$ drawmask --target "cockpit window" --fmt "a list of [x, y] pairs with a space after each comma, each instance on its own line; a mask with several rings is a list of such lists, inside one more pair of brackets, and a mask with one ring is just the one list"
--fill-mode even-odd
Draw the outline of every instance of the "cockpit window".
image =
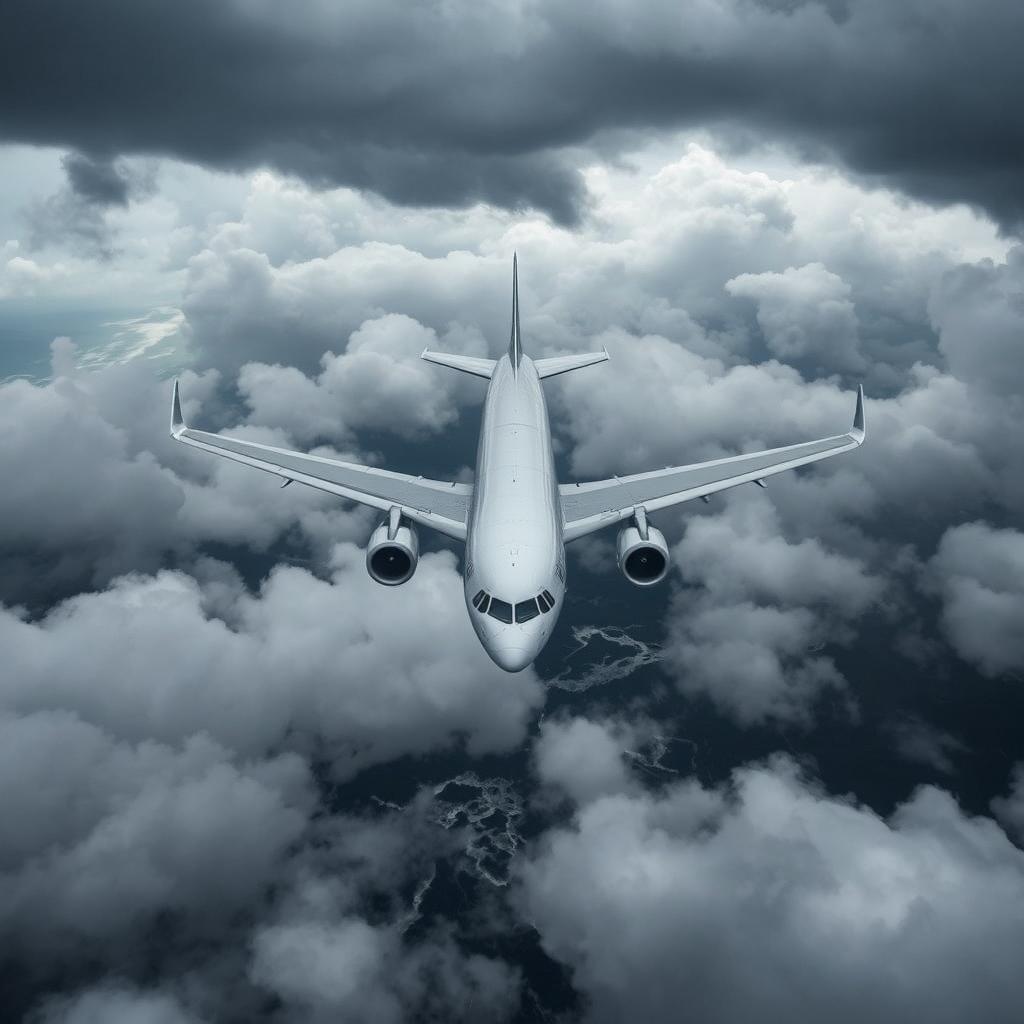
[[472, 599], [472, 606], [482, 614], [487, 614], [504, 623], [524, 623], [543, 613], [550, 611], [554, 606], [554, 600], [549, 591], [545, 590], [535, 598], [531, 598], [513, 605], [509, 602], [493, 597], [481, 589]]

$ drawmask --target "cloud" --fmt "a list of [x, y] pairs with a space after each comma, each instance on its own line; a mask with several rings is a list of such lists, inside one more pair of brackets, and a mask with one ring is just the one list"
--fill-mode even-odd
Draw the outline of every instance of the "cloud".
[[126, 293], [136, 297], [142, 314], [157, 306], [181, 306], [187, 319], [182, 328], [199, 366], [218, 366], [230, 379], [246, 361], [290, 365], [315, 376], [324, 351], [338, 352], [363, 323], [393, 312], [410, 317], [439, 334], [444, 344], [500, 352], [507, 345], [511, 251], [519, 248], [524, 331], [531, 354], [592, 348], [596, 336], [614, 327], [628, 337], [656, 335], [728, 364], [758, 362], [770, 357], [749, 300], [728, 295], [725, 284], [743, 273], [778, 273], [820, 262], [847, 284], [860, 329], [859, 344], [869, 366], [864, 382], [873, 398], [904, 387], [914, 361], [943, 364], [925, 307], [935, 279], [959, 260], [1002, 259], [1007, 247], [990, 223], [964, 209], [938, 211], [859, 187], [837, 172], [786, 164], [770, 173], [748, 170], [685, 137], [660, 148], [638, 146], [628, 166], [594, 165], [585, 174], [596, 217], [577, 233], [492, 210], [404, 212], [342, 188], [322, 193], [265, 171], [244, 180], [166, 161], [159, 170], [160, 193], [107, 215], [117, 220], [121, 253], [97, 275], [95, 264], [60, 250], [34, 254], [35, 271], [23, 266], [25, 245], [0, 267], [0, 284], [23, 297], [30, 285], [40, 303], [76, 301], [114, 305], [122, 321]]
[[973, 664], [985, 675], [996, 676], [1024, 669], [1024, 637], [1019, 626], [1024, 619], [1024, 534], [1010, 529], [995, 529], [982, 521], [951, 527], [943, 536], [937, 551], [928, 564], [929, 577], [942, 602], [941, 621], [946, 637], [960, 656]]
[[176, 999], [167, 995], [111, 986], [89, 990], [72, 997], [56, 998], [48, 1001], [32, 1019], [40, 1024], [200, 1024], [200, 1019], [185, 1010]]
[[[31, 973], [31, 992], [63, 992], [36, 1005], [39, 1020], [140, 1019], [165, 1024], [263, 1015], [272, 1000], [281, 1019], [380, 1019], [377, 1009], [391, 1007], [393, 1020], [483, 1014], [501, 1020], [517, 1006], [519, 973], [493, 957], [470, 953], [437, 916], [410, 935], [410, 895], [461, 836], [424, 823], [422, 806], [385, 823], [340, 817], [321, 801], [324, 789], [374, 764], [449, 749], [470, 757], [515, 748], [544, 694], [532, 671], [510, 679], [485, 657], [468, 623], [452, 554], [425, 554], [408, 595], [369, 584], [362, 551], [336, 542], [368, 532], [368, 517], [308, 490], [296, 500], [263, 477], [189, 452], [167, 438], [168, 388], [143, 361], [83, 373], [73, 345], [60, 340], [53, 349], [53, 380], [41, 385], [17, 379], [0, 385], [1, 461], [14, 482], [0, 500], [5, 595], [33, 608], [0, 607], [6, 667], [0, 685], [0, 904], [7, 965]], [[310, 387], [346, 404], [351, 415], [335, 433], [351, 442], [350, 429], [431, 431], [452, 422], [460, 384], [414, 359], [432, 332], [406, 317], [372, 319]], [[344, 997], [277, 954], [298, 935], [312, 962], [338, 971], [336, 935], [350, 932], [369, 969], [364, 983]], [[314, 558], [318, 574], [281, 565], [256, 588], [250, 552], [219, 549], [247, 573], [204, 553], [212, 543], [261, 548], [288, 541]], [[213, 428], [238, 421], [213, 372], [183, 375], [186, 414]], [[328, 433], [317, 425], [274, 422], [274, 408], [257, 399], [239, 433], [272, 443], [293, 444], [282, 428]], [[344, 879], [333, 907], [313, 914], [307, 895]], [[454, 327], [441, 344], [474, 346], [473, 336]], [[388, 403], [378, 408], [364, 394], [372, 383]]]
[[402, 949], [400, 937], [395, 928], [375, 927], [358, 918], [333, 922], [271, 925], [255, 935], [251, 979], [286, 1004], [286, 1019], [300, 1021], [349, 1020], [393, 1024], [413, 1018], [416, 1013], [452, 1020], [509, 1019], [517, 1002], [518, 974], [499, 961], [478, 955], [462, 956], [450, 940], [424, 945], [409, 953]]
[[[849, 409], [840, 420], [838, 393], [828, 386], [801, 389], [806, 399], [799, 404], [782, 400], [803, 383], [796, 370], [774, 363], [761, 367], [727, 367], [721, 359], [697, 355], [663, 337], [652, 335], [636, 338], [617, 331], [602, 337], [611, 355], [614, 372], [603, 372], [604, 367], [568, 378], [563, 385], [565, 427], [573, 444], [571, 468], [581, 478], [604, 474], [611, 470], [635, 471], [723, 456], [738, 434], [745, 439], [765, 438], [768, 430], [784, 429], [784, 418], [804, 422], [803, 431], [813, 431], [828, 414], [825, 406], [835, 406], [835, 419], [842, 423], [850, 416]], [[625, 395], [657, 394], [658, 402], [624, 402]], [[745, 410], [742, 418], [731, 415], [738, 408]], [[768, 416], [770, 408], [776, 410], [774, 420]]]
[[853, 617], [863, 612], [879, 595], [879, 585], [858, 561], [826, 549], [815, 537], [791, 541], [779, 535], [779, 514], [769, 502], [733, 499], [722, 515], [690, 518], [682, 541], [674, 550], [684, 581], [700, 584], [727, 599], [747, 598], [772, 603], [833, 608], [841, 617]]
[[82, 153], [72, 152], [67, 155], [62, 162], [72, 191], [84, 200], [102, 206], [116, 205], [125, 206], [129, 198], [130, 183], [123, 168], [118, 167], [108, 159], [98, 159]]
[[15, 715], [6, 712], [0, 722], [4, 763], [2, 805], [5, 824], [0, 843], [4, 872], [0, 893], [5, 947], [9, 954], [59, 956], [85, 943], [115, 943], [164, 913], [180, 914], [196, 929], [227, 926], [231, 915], [250, 907], [274, 877], [289, 847], [301, 837], [314, 800], [307, 766], [294, 754], [255, 763], [233, 764], [228, 750], [199, 734], [172, 746], [151, 740], [126, 742], [64, 710]]
[[[440, 859], [458, 856], [466, 837], [437, 823], [429, 788], [398, 810], [380, 808], [364, 816], [339, 812], [335, 784], [371, 764], [457, 745], [473, 755], [514, 747], [542, 694], [535, 678], [498, 678], [466, 625], [457, 589], [420, 596], [405, 609], [427, 630], [449, 629], [436, 618], [460, 615], [470, 647], [451, 637], [452, 661], [438, 664], [428, 641], [398, 654], [412, 621], [391, 601], [385, 622], [357, 586], [321, 582], [299, 569], [284, 593], [247, 596], [240, 582], [207, 568], [204, 587], [179, 574], [119, 580], [103, 594], [81, 595], [37, 624], [0, 612], [4, 652], [13, 656], [0, 686], [0, 928], [7, 968], [31, 978], [26, 994], [45, 994], [34, 1010], [40, 1021], [153, 1020], [154, 1024], [264, 1017], [271, 999], [281, 1020], [350, 1020], [505, 1019], [518, 1006], [520, 975], [502, 960], [469, 950], [436, 911], [420, 924], [419, 903]], [[449, 556], [426, 556], [419, 572], [456, 583]], [[349, 593], [342, 606], [324, 600], [337, 584]], [[360, 552], [353, 552], [343, 572], [362, 571]]]
[[24, 212], [29, 228], [29, 248], [40, 249], [67, 241], [73, 251], [105, 261], [111, 260], [115, 254], [114, 243], [115, 231], [108, 220], [107, 213], [111, 209], [126, 208], [130, 200], [153, 191], [152, 174], [137, 173], [131, 168], [110, 159], [72, 151], [61, 160], [66, 176], [66, 185], [58, 191], [29, 205]]
[[543, 784], [557, 788], [577, 803], [585, 803], [600, 795], [629, 791], [630, 783], [624, 752], [636, 742], [635, 728], [623, 725], [616, 728], [606, 723], [598, 724], [583, 718], [574, 718], [567, 720], [549, 720], [542, 723], [533, 751], [536, 774]]
[[[60, 74], [41, 75], [6, 108], [0, 127], [8, 139], [99, 152], [167, 153], [222, 169], [270, 165], [317, 182], [367, 187], [399, 203], [454, 205], [482, 201], [513, 208], [532, 206], [570, 224], [585, 206], [573, 152], [586, 145], [612, 151], [638, 131], [713, 124], [740, 144], [754, 138], [777, 139], [928, 200], [982, 204], [1009, 227], [1021, 222], [1015, 160], [1022, 129], [1012, 110], [993, 115], [993, 98], [1021, 91], [1016, 51], [1006, 42], [1019, 34], [1021, 12], [1007, 0], [986, 0], [970, 7], [948, 0], [939, 9], [917, 0], [906, 17], [881, 0], [845, 5], [720, 2], [691, 9], [654, 2], [641, 8], [608, 0], [583, 13], [551, 6], [455, 7], [410, 13], [399, 4], [341, 10], [310, 0], [285, 16], [267, 4], [225, 8], [211, 18], [207, 6], [191, 0], [170, 10], [153, 3], [80, 9], [68, 2], [57, 13], [75, 46], [60, 46], [33, 4], [10, 11], [2, 58], [11, 75], [24, 76], [44, 47]], [[114, 67], [133, 85], [130, 91], [112, 89], [103, 69]], [[173, 113], [163, 100], [173, 91]]]
[[991, 808], [1000, 821], [1020, 840], [1024, 837], [1024, 763], [1018, 763], [1014, 768], [1010, 782], [1010, 790], [1008, 794], [994, 798], [991, 803]]
[[429, 821], [430, 797], [422, 794], [399, 813], [390, 811], [364, 817], [334, 813], [322, 803], [309, 766], [294, 754], [242, 759], [201, 735], [174, 747], [148, 740], [132, 745], [64, 711], [0, 719], [6, 762], [0, 806], [8, 823], [17, 815], [27, 826], [0, 835], [4, 948], [8, 965], [29, 967], [37, 990], [48, 983], [65, 994], [42, 999], [31, 1019], [47, 1023], [140, 1020], [163, 1024], [219, 1020], [236, 1013], [251, 1019], [266, 1017], [270, 998], [280, 1020], [386, 1020], [508, 1018], [518, 1005], [520, 975], [502, 960], [467, 951], [439, 918], [409, 934], [409, 893], [438, 859], [455, 853], [457, 836]]
[[858, 560], [830, 551], [813, 538], [793, 542], [780, 535], [777, 512], [765, 502], [733, 500], [722, 515], [692, 517], [672, 555], [687, 586], [675, 595], [666, 621], [668, 633], [662, 659], [682, 693], [707, 695], [722, 710], [746, 724], [770, 718], [808, 722], [815, 701], [826, 689], [843, 690], [846, 685], [825, 646], [851, 642], [851, 627], [882, 594], [884, 584]]
[[[830, 381], [805, 381], [795, 369], [772, 360], [756, 366], [726, 364], [721, 358], [700, 356], [661, 336], [632, 337], [619, 332], [605, 334], [613, 364], [565, 380], [555, 414], [571, 445], [570, 469], [574, 478], [584, 480], [699, 461], [830, 435], [850, 428], [853, 394]], [[958, 518], [980, 513], [992, 501], [1007, 516], [1024, 496], [1022, 452], [1005, 440], [1022, 426], [1020, 406], [1014, 399], [930, 367], [916, 365], [897, 394], [889, 398], [868, 394], [869, 441], [861, 450], [800, 473], [773, 478], [769, 487], [788, 525], [831, 538], [851, 523], [865, 523], [884, 512], [892, 529], [884, 531], [886, 536], [920, 537], [922, 523], [939, 532]], [[637, 394], [657, 395], [657, 402], [636, 402]]]
[[[0, 385], [0, 467], [12, 480], [0, 497], [2, 589], [8, 600], [37, 602], [55, 589], [58, 596], [77, 586], [100, 585], [122, 571], [155, 569], [171, 556], [188, 561], [204, 543], [246, 544], [261, 550], [292, 532], [311, 544], [315, 555], [324, 555], [339, 539], [366, 537], [373, 516], [304, 487], [281, 492], [271, 478], [184, 450], [167, 436], [169, 387], [141, 362], [85, 373], [73, 368], [74, 348], [64, 340], [55, 344], [55, 380], [42, 386], [18, 379]], [[212, 428], [232, 414], [221, 406], [215, 374], [184, 374], [182, 386], [187, 414]], [[267, 443], [295, 446], [288, 436], [252, 423], [232, 431]], [[361, 459], [360, 452], [341, 452], [342, 457]], [[207, 413], [199, 418], [200, 403]]]
[[147, 738], [175, 744], [200, 731], [233, 750], [253, 755], [284, 746], [317, 757], [344, 779], [370, 764], [464, 743], [471, 753], [509, 749], [522, 739], [528, 717], [541, 701], [541, 689], [532, 671], [511, 679], [494, 666], [481, 649], [467, 619], [453, 555], [446, 552], [423, 557], [412, 582], [400, 588], [380, 588], [366, 574], [363, 552], [352, 545], [337, 546], [329, 579], [321, 579], [302, 569], [277, 566], [254, 595], [222, 576], [209, 587], [177, 571], [120, 578], [106, 591], [73, 597], [37, 621], [26, 621], [10, 610], [0, 614], [0, 633], [10, 668], [0, 694], [4, 707], [23, 713], [62, 707], [135, 743]]
[[[614, 363], [556, 381], [549, 391], [561, 452], [579, 475], [606, 476], [846, 430], [853, 397], [818, 342], [827, 336], [868, 363], [870, 442], [855, 455], [658, 518], [674, 545], [680, 590], [668, 607], [666, 650], [638, 646], [690, 696], [707, 696], [739, 723], [809, 721], [821, 695], [844, 692], [834, 647], [852, 643], [868, 614], [903, 627], [910, 584], [929, 586], [948, 610], [1016, 592], [1000, 575], [987, 533], [963, 535], [955, 557], [918, 572], [947, 529], [984, 514], [994, 533], [1024, 502], [1020, 401], [1008, 386], [1020, 261], [984, 219], [962, 208], [937, 211], [766, 151], [730, 159], [680, 136], [642, 145], [632, 136], [626, 163], [591, 163], [582, 170], [591, 214], [576, 232], [493, 208], [406, 211], [342, 188], [322, 191], [265, 169], [247, 180], [164, 161], [158, 194], [103, 206], [121, 249], [104, 268], [56, 243], [26, 260], [24, 244], [4, 244], [0, 288], [54, 317], [72, 301], [105, 308], [113, 297], [182, 305], [196, 365], [220, 370], [185, 377], [186, 413], [199, 424], [290, 447], [329, 441], [346, 457], [383, 461], [358, 449], [362, 432], [450, 441], [457, 418], [482, 395], [482, 384], [418, 362], [422, 346], [494, 355], [507, 343], [510, 250], [519, 248], [527, 351], [537, 356], [610, 344]], [[38, 988], [71, 993], [45, 1012], [258, 1019], [271, 1004], [280, 1019], [500, 1016], [516, 1003], [517, 972], [493, 957], [493, 901], [451, 927], [433, 865], [465, 845], [418, 809], [360, 817], [337, 808], [389, 768], [336, 788], [370, 766], [516, 751], [543, 696], [537, 677], [497, 675], [468, 630], [453, 556], [427, 555], [409, 586], [386, 592], [367, 581], [359, 548], [373, 516], [183, 448], [166, 438], [167, 391], [148, 358], [88, 375], [75, 368], [88, 354], [58, 345], [49, 384], [9, 383], [0, 389], [2, 574], [7, 607], [0, 615], [0, 728], [8, 751], [0, 791], [0, 852], [12, 879], [8, 947], [40, 973]], [[645, 797], [638, 772], [655, 724], [547, 719], [532, 752], [542, 811], [578, 805], [576, 828], [605, 801], [624, 815], [590, 827], [579, 874], [599, 888], [594, 926], [646, 943], [644, 959], [627, 948], [609, 973], [609, 1014], [632, 998], [690, 1006], [662, 973], [662, 941], [707, 968], [702, 979], [731, 1008], [719, 965], [743, 960], [736, 997], [788, 1019], [799, 1013], [774, 978], [807, 978], [834, 986], [814, 1004], [823, 1017], [836, 1005], [912, 1017], [929, 970], [954, 983], [951, 952], [969, 927], [940, 899], [931, 946], [902, 918], [895, 938], [884, 927], [904, 905], [890, 875], [917, 879], [925, 902], [942, 889], [922, 864], [966, 872], [965, 902], [981, 869], [957, 845], [964, 830], [986, 850], [994, 827], [946, 805], [902, 847], [910, 828], [794, 781], [790, 795], [763, 801], [782, 823], [749, 825], [738, 867], [720, 833], [754, 817], [752, 797], [685, 784]], [[838, 910], [804, 964], [768, 947], [799, 930], [786, 915], [803, 898], [883, 920], [858, 932]], [[939, 769], [956, 753], [941, 737], [906, 729], [892, 739]], [[879, 935], [891, 962], [907, 963], [909, 995], [889, 997], [872, 948]], [[602, 994], [584, 940], [561, 956], [579, 967], [582, 991]], [[590, 860], [618, 853], [624, 876], [608, 894]], [[756, 924], [742, 947], [745, 913], [775, 899], [776, 929]], [[671, 875], [704, 842], [724, 863]], [[94, 158], [88, 172], [103, 175], [137, 172], [136, 160]], [[569, 885], [542, 920], [549, 940], [573, 891]], [[658, 922], [678, 883], [683, 908], [652, 941]], [[974, 928], [986, 935], [1002, 921], [983, 897]], [[638, 884], [672, 879], [633, 914]], [[235, 850], [210, 806], [220, 806], [247, 849]], [[993, 875], [1013, 876], [1001, 845], [991, 840]], [[572, 830], [552, 831], [530, 863], [556, 848]], [[636, 847], [617, 842], [641, 810]], [[828, 846], [834, 829], [864, 861]], [[269, 563], [312, 555], [312, 571]], [[1017, 783], [996, 810], [1011, 823]], [[248, 414], [225, 398], [236, 381]], [[510, 781], [480, 784], [509, 800]], [[854, 985], [839, 977], [851, 961], [862, 972]], [[846, 814], [869, 839], [848, 839]], [[731, 914], [721, 930], [706, 903]]]
[[814, 1019], [900, 1021], [916, 1015], [952, 1024], [976, 1013], [993, 1022], [1014, 1020], [1022, 993], [1013, 951], [1024, 930], [1019, 901], [1024, 893], [1024, 855], [990, 819], [967, 817], [947, 792], [923, 787], [885, 819], [850, 799], [831, 796], [801, 776], [792, 763], [779, 757], [766, 765], [737, 768], [728, 787], [708, 790], [690, 779], [671, 786], [659, 796], [608, 795], [581, 805], [571, 825], [549, 831], [521, 867], [519, 896], [523, 914], [536, 925], [547, 952], [568, 966], [587, 1001], [587, 1020], [677, 1021], [681, 1005], [693, 1021]]
[[743, 274], [726, 283], [726, 289], [731, 295], [753, 299], [757, 305], [757, 317], [769, 349], [776, 357], [795, 365], [807, 364], [824, 370], [857, 371], [865, 366], [858, 350], [858, 326], [849, 286], [818, 262], [799, 267], [791, 267], [781, 273]]
[[253, 422], [283, 429], [297, 441], [349, 440], [351, 430], [385, 431], [407, 438], [439, 433], [459, 419], [458, 396], [467, 403], [483, 398], [483, 387], [468, 388], [462, 375], [439, 370], [419, 359], [424, 348], [484, 355], [484, 346], [463, 332], [451, 331], [440, 341], [434, 331], [403, 315], [390, 314], [364, 322], [351, 336], [342, 354], [325, 353], [321, 360], [321, 372], [314, 381], [293, 368], [249, 362], [239, 372], [239, 390], [251, 408]]
[[936, 283], [929, 305], [929, 312], [940, 333], [940, 347], [952, 372], [961, 380], [977, 383], [986, 390], [998, 395], [1019, 395], [1024, 386], [1024, 247], [1016, 246], [1010, 252], [1005, 263], [997, 265], [987, 260], [951, 268]]
[[511, 308], [511, 268], [505, 263], [456, 252], [434, 260], [400, 246], [369, 243], [362, 246], [340, 249], [329, 256], [274, 268], [266, 255], [244, 248], [207, 249], [190, 259], [183, 301], [194, 343], [207, 363], [231, 371], [247, 361], [275, 362], [280, 358], [282, 339], [287, 339], [289, 364], [308, 372], [326, 351], [338, 349], [342, 340], [356, 332], [366, 321], [381, 318], [382, 312], [405, 315], [442, 334], [451, 334], [459, 349], [478, 350], [483, 344], [479, 324], [499, 323], [505, 336]]
[[954, 736], [936, 728], [916, 716], [906, 716], [893, 721], [888, 728], [900, 755], [909, 761], [927, 766], [945, 775], [955, 774], [954, 756], [966, 753], [968, 749], [965, 744]]
[[373, 928], [360, 919], [328, 927], [321, 924], [278, 926], [265, 930], [256, 937], [252, 971], [254, 980], [291, 1001], [328, 1005], [349, 1017], [354, 1009], [360, 1018], [393, 1021], [401, 1017], [401, 1008], [395, 996], [383, 985], [388, 938], [398, 938]]

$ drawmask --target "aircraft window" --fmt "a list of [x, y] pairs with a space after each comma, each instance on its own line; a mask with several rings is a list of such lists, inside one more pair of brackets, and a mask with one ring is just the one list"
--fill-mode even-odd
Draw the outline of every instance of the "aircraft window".
[[536, 599], [529, 599], [516, 604], [515, 611], [516, 622], [526, 622], [540, 614]]
[[553, 602], [550, 598], [550, 596], [546, 590], [538, 596], [537, 600], [543, 612], [550, 611], [553, 606]]
[[472, 603], [475, 608], [482, 611], [487, 600], [488, 596], [482, 589], [472, 598]]
[[513, 623], [513, 609], [511, 604], [497, 598], [492, 598], [488, 613], [493, 617], [504, 623]]
[[552, 596], [548, 590], [541, 591], [544, 599], [545, 599], [550, 607], [554, 606], [555, 602]]

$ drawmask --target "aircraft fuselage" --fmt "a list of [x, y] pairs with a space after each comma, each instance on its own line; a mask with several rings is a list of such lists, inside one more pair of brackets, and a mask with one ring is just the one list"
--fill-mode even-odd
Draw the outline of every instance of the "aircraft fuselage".
[[[545, 396], [532, 359], [522, 354], [515, 370], [509, 353], [499, 360], [490, 381], [484, 405], [477, 460], [474, 497], [467, 529], [464, 589], [470, 618], [478, 637], [492, 659], [506, 671], [518, 671], [532, 662], [549, 638], [560, 611], [565, 591], [565, 566], [562, 517]], [[479, 598], [482, 591], [490, 600]]]

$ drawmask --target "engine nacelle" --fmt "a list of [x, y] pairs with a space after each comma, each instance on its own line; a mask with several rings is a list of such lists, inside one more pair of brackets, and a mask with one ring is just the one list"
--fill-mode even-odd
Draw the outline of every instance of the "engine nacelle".
[[620, 529], [617, 541], [617, 557], [619, 568], [630, 582], [639, 586], [649, 586], [660, 582], [667, 573], [669, 565], [669, 550], [662, 532], [651, 526], [647, 525], [647, 540], [643, 539], [637, 526], [631, 525]]
[[407, 582], [413, 575], [417, 566], [419, 554], [418, 534], [413, 526], [402, 524], [394, 531], [394, 536], [389, 539], [389, 522], [384, 522], [373, 531], [368, 542], [366, 559], [367, 571], [374, 580], [384, 585], [395, 586]]

